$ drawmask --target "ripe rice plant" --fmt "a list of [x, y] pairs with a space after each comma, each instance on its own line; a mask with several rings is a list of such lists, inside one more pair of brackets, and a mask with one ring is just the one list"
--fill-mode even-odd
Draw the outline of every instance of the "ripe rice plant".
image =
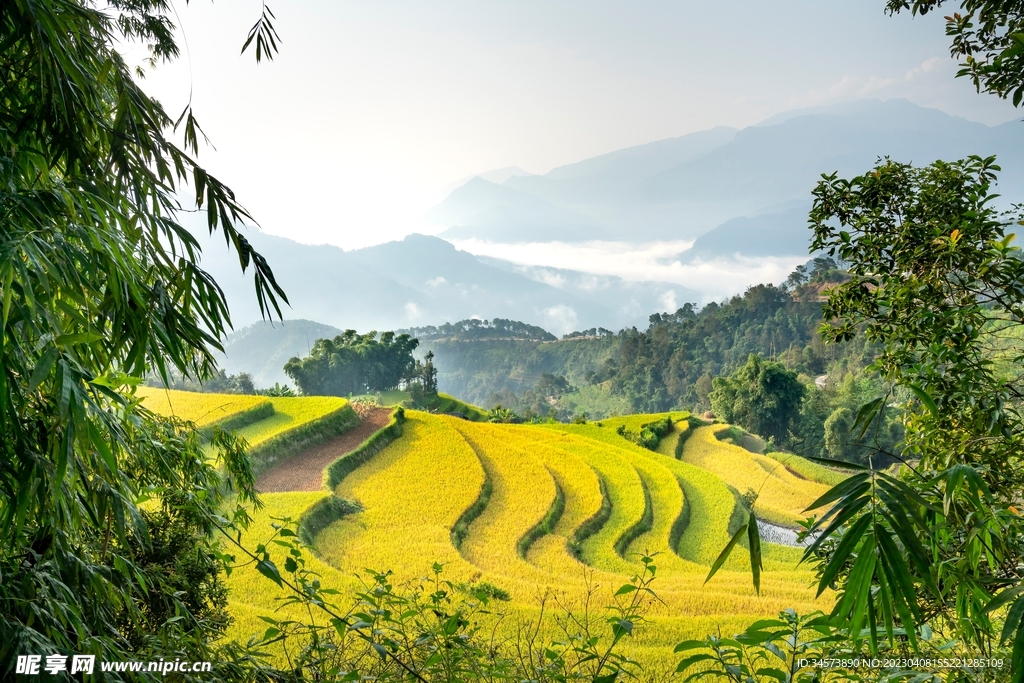
[[804, 479], [830, 486], [836, 486], [849, 476], [847, 473], [831, 469], [822, 465], [794, 454], [783, 452], [775, 451], [764, 455], [780, 463], [792, 472]]
[[502, 574], [521, 573], [526, 563], [517, 552], [521, 539], [544, 518], [555, 501], [557, 492], [553, 478], [542, 462], [542, 457], [523, 448], [513, 433], [497, 424], [481, 423], [463, 423], [455, 425], [476, 453], [488, 475], [493, 488], [487, 508], [470, 526], [468, 534], [461, 548], [461, 553], [469, 562], [483, 570]]
[[260, 396], [229, 394], [202, 393], [138, 386], [135, 391], [136, 396], [142, 400], [143, 406], [161, 415], [174, 416], [193, 423], [200, 428], [207, 427], [238, 414], [257, 407], [268, 402], [267, 398]]
[[335, 397], [273, 397], [268, 399], [257, 397], [263, 400], [269, 400], [274, 407], [274, 416], [240, 429], [237, 433], [249, 443], [250, 447], [254, 447], [282, 433], [296, 429], [308, 423], [343, 407], [349, 403], [346, 399]]
[[[317, 537], [317, 548], [325, 560], [348, 571], [358, 571], [368, 567], [399, 570], [407, 578], [426, 575], [434, 562], [448, 563], [452, 576], [465, 581], [474, 572], [451, 543], [451, 529], [464, 511], [474, 503], [484, 482], [484, 471], [476, 455], [453, 425], [462, 421], [409, 410], [406, 415], [402, 436], [346, 477], [336, 489], [337, 496], [358, 502], [365, 511], [347, 517], [331, 525]], [[515, 555], [514, 540], [510, 552]]]
[[[587, 585], [619, 586], [637, 571], [629, 553], [645, 549], [657, 551], [659, 603], [650, 614], [650, 626], [628, 643], [627, 654], [643, 660], [652, 674], [667, 673], [675, 663], [670, 650], [676, 642], [722, 628], [731, 631], [790, 606], [806, 611], [828, 608], [829, 596], [815, 602], [811, 589], [812, 571], [795, 568], [800, 550], [765, 544], [765, 570], [760, 596], [753, 593], [744, 553], [736, 553], [708, 585], [704, 585], [707, 568], [728, 540], [729, 523], [736, 510], [736, 499], [721, 477], [693, 465], [639, 447], [623, 439], [606, 425], [514, 425], [473, 423], [409, 410], [402, 436], [351, 472], [338, 487], [337, 495], [357, 501], [362, 509], [331, 524], [314, 538], [323, 584], [344, 591], [356, 590], [351, 575], [366, 568], [394, 569], [396, 582], [428, 575], [433, 562], [445, 564], [444, 574], [460, 585], [490, 584], [510, 593], [511, 601], [500, 606], [509, 616], [509, 628], [539, 615], [539, 599], [550, 589], [570, 601], [586, 594]], [[245, 596], [231, 605], [238, 622], [231, 635], [258, 630], [258, 616], [272, 613], [278, 588], [250, 569], [236, 571], [231, 580]], [[326, 493], [265, 495], [266, 509], [258, 514], [257, 525], [283, 513], [296, 519]], [[606, 480], [612, 515], [583, 545], [582, 555], [590, 570], [572, 556], [567, 544], [578, 528], [600, 510], [603, 502], [598, 475]], [[492, 494], [480, 516], [470, 523], [461, 553], [453, 545], [451, 532], [457, 520], [477, 501], [484, 482], [484, 465], [492, 476]], [[523, 537], [551, 512], [557, 481], [562, 490], [563, 513], [548, 533], [534, 538], [523, 559], [518, 553]], [[614, 545], [645, 516], [644, 482], [650, 497], [650, 528], [629, 544], [623, 559]], [[680, 534], [677, 525], [684, 509], [690, 514]], [[760, 465], [749, 459], [742, 466], [763, 472]], [[712, 437], [712, 447], [727, 448]]]
[[741, 447], [718, 441], [715, 437], [716, 432], [727, 429], [723, 424], [698, 428], [686, 442], [682, 455], [683, 460], [715, 474], [741, 494], [751, 491], [757, 494], [753, 509], [762, 519], [785, 526], [796, 527], [797, 521], [806, 517], [805, 508], [809, 502], [827, 491], [829, 486], [811, 481], [800, 479], [774, 459], [752, 453]]

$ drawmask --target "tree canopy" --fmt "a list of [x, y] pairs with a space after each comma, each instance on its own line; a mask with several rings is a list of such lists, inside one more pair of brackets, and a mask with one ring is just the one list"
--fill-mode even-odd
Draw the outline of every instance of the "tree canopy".
[[304, 394], [345, 396], [393, 389], [415, 378], [416, 363], [413, 353], [420, 342], [407, 334], [381, 333], [379, 339], [376, 331], [361, 335], [351, 329], [332, 339], [317, 339], [308, 357], [302, 358], [292, 357], [283, 368]]
[[798, 419], [806, 389], [798, 380], [796, 373], [777, 362], [765, 361], [752, 353], [745, 364], [727, 377], [714, 377], [710, 398], [712, 409], [718, 418], [741, 426], [757, 434], [772, 438], [777, 445], [788, 444], [790, 431]]

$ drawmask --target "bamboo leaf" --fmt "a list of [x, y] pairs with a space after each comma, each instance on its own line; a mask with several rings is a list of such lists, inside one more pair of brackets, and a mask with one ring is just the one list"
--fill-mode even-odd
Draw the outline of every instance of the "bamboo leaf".
[[725, 547], [713, 563], [705, 580], [704, 584], [710, 581], [728, 558], [733, 549], [740, 539], [747, 532], [747, 524], [744, 524], [738, 529]]

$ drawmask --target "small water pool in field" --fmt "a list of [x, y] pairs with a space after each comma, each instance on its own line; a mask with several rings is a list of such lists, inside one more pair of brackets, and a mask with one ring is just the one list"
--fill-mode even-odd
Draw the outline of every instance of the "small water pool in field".
[[759, 519], [758, 518], [757, 523], [762, 541], [783, 545], [797, 547], [808, 547], [815, 539], [810, 537], [802, 542], [798, 542], [798, 532], [792, 529]]

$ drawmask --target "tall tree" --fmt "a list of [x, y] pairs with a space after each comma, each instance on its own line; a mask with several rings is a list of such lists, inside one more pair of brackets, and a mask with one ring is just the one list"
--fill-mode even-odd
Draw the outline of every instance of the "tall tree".
[[[861, 472], [822, 498], [836, 506], [815, 525], [823, 533], [807, 553], [813, 556], [844, 528], [839, 551], [822, 554], [824, 572], [819, 589], [836, 588], [840, 597], [831, 616], [859, 641], [862, 626], [883, 629], [893, 642], [893, 627], [904, 627], [915, 646], [913, 633], [923, 623], [990, 653], [997, 636], [991, 617], [994, 596], [1004, 587], [1007, 602], [1022, 592], [1020, 556], [1024, 550], [1024, 522], [1016, 511], [1024, 483], [1024, 436], [1020, 408], [1024, 395], [1021, 379], [1000, 377], [992, 361], [992, 352], [1006, 337], [1019, 339], [1024, 319], [1024, 265], [1005, 230], [1022, 216], [997, 212], [991, 203], [997, 168], [990, 159], [975, 158], [917, 168], [889, 161], [850, 181], [827, 175], [815, 190], [811, 219], [815, 232], [814, 246], [850, 262], [851, 280], [832, 289], [826, 307], [825, 337], [839, 342], [861, 333], [882, 347], [873, 366], [890, 385], [906, 387], [910, 400], [904, 404], [905, 450], [910, 474], [901, 478], [879, 471]], [[1006, 636], [1017, 629], [1013, 655], [1014, 680], [1024, 677], [1024, 630], [1017, 628], [1024, 603], [1020, 601], [1008, 618]], [[857, 420], [862, 434], [878, 421], [891, 398], [883, 397], [866, 406]]]
[[782, 445], [788, 443], [790, 430], [799, 416], [802, 401], [806, 390], [799, 381], [795, 372], [788, 370], [780, 363], [764, 360], [752, 353], [745, 364], [727, 377], [713, 378], [713, 389], [709, 395], [713, 412], [725, 421], [739, 425], [759, 435], [772, 438], [776, 444]]
[[393, 389], [413, 377], [416, 367], [413, 352], [420, 342], [407, 334], [383, 333], [378, 340], [376, 331], [361, 335], [350, 329], [332, 339], [317, 339], [308, 357], [303, 358], [293, 357], [283, 368], [305, 394], [342, 396]]

